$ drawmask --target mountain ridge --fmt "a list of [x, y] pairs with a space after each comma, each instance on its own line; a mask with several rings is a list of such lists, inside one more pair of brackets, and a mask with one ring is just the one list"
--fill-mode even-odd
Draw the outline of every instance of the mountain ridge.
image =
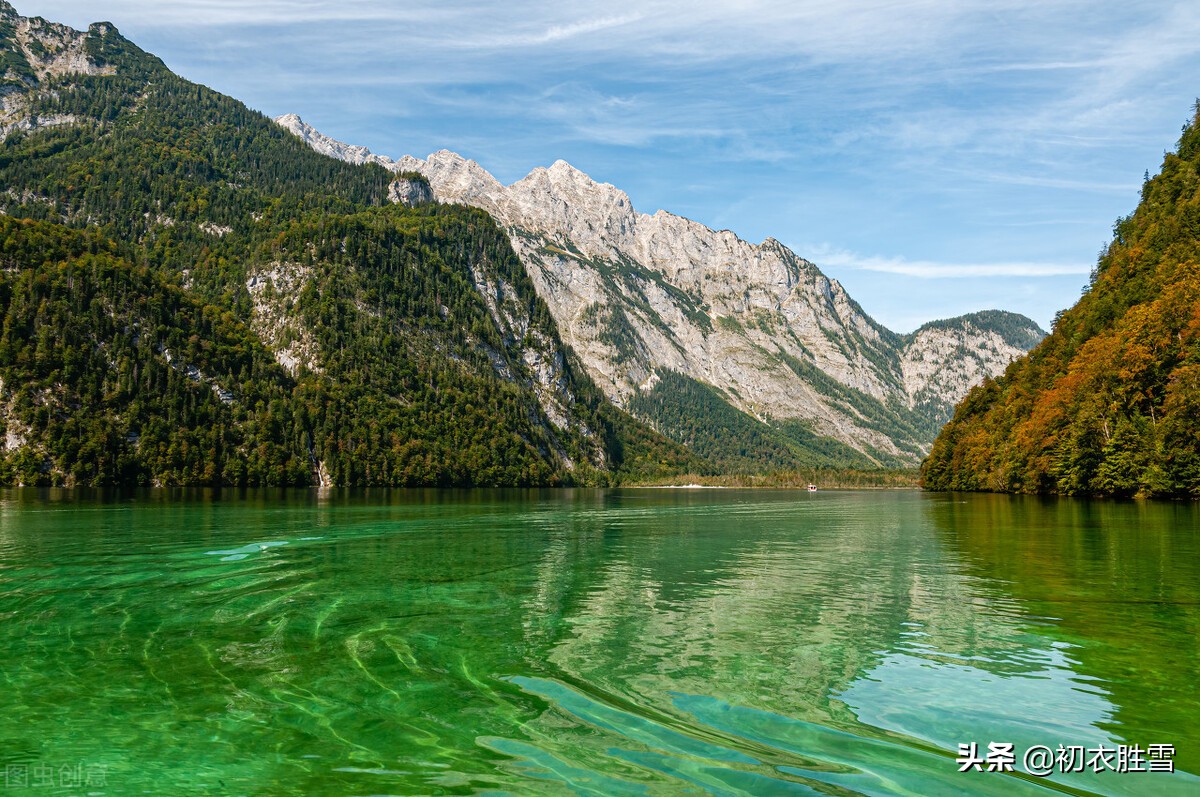
[[[638, 213], [625, 193], [559, 160], [506, 187], [479, 165], [447, 151], [394, 161], [310, 132], [307, 142], [234, 100], [180, 78], [105, 22], [85, 31], [0, 13], [5, 62], [0, 167], [2, 213], [35, 225], [8, 226], [11, 272], [0, 275], [0, 301], [11, 336], [0, 349], [0, 422], [5, 432], [0, 477], [63, 483], [514, 484], [595, 483], [667, 473], [911, 464], [921, 456], [944, 408], [942, 370], [924, 367], [922, 397], [909, 388], [901, 350], [918, 344], [875, 323], [838, 283], [773, 238], [756, 245], [665, 211]], [[952, 339], [983, 372], [1013, 353], [998, 343], [978, 356], [981, 326], [966, 320], [924, 333], [920, 345]], [[93, 266], [71, 236], [78, 230], [93, 230], [115, 253]], [[64, 261], [39, 261], [37, 241], [61, 238]], [[59, 339], [43, 334], [75, 313], [82, 323]], [[707, 453], [701, 458], [655, 434], [654, 429]], [[151, 308], [184, 307], [176, 321]], [[53, 302], [32, 300], [48, 284]]]
[[[138, 485], [506, 486], [603, 483], [712, 468], [611, 405], [574, 361], [506, 236], [484, 211], [464, 206], [426, 204], [408, 208], [388, 201], [397, 176], [376, 164], [353, 165], [320, 155], [270, 120], [235, 100], [179, 77], [105, 23], [83, 32], [6, 12], [0, 20], [0, 50], [11, 55], [4, 72], [5, 130], [0, 136], [0, 258], [0, 482], [9, 484]], [[46, 39], [45, 52], [83, 53], [55, 73], [35, 70], [21, 38], [31, 31]]]
[[[653, 389], [658, 372], [671, 371], [715, 387], [734, 407], [763, 422], [795, 420], [862, 453], [874, 463], [916, 463], [928, 448], [935, 431], [973, 380], [994, 375], [1025, 349], [986, 328], [994, 316], [970, 314], [903, 336], [875, 322], [834, 279], [772, 237], [757, 245], [665, 210], [649, 214], [637, 212], [626, 193], [559, 160], [505, 186], [476, 162], [443, 148], [422, 159], [407, 155], [394, 160], [371, 154], [394, 170], [424, 174], [438, 200], [474, 205], [491, 213], [505, 229], [565, 336], [595, 380], [618, 406], [626, 406], [637, 393]], [[955, 339], [938, 345], [960, 356], [914, 380], [906, 375], [907, 364], [934, 352], [929, 341], [938, 336]], [[305, 140], [320, 138], [332, 156], [352, 148], [316, 132], [293, 113], [276, 121]], [[1045, 334], [1031, 321], [1024, 319], [1027, 340]], [[1007, 313], [1007, 322], [1025, 318]]]

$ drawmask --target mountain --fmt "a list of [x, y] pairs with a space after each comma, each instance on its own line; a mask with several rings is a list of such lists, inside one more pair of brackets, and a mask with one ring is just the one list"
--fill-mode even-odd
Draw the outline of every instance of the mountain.
[[[377, 163], [396, 172], [424, 174], [439, 201], [482, 207], [502, 225], [567, 342], [608, 397], [674, 438], [694, 447], [698, 439], [760, 439], [752, 454], [734, 456], [741, 468], [753, 462], [772, 468], [799, 461], [863, 466], [917, 464], [965, 390], [985, 376], [994, 376], [1045, 334], [1030, 319], [994, 311], [930, 324], [910, 335], [896, 335], [871, 319], [837, 282], [772, 238], [756, 245], [662, 210], [652, 215], [636, 212], [626, 194], [612, 185], [597, 182], [561, 160], [505, 187], [477, 163], [441, 150], [422, 160], [407, 155], [395, 161], [330, 139], [290, 113], [275, 120], [318, 151], [346, 160]], [[700, 406], [709, 408], [704, 418], [693, 417]], [[723, 404], [735, 412], [716, 411]]]
[[927, 323], [906, 337], [901, 354], [901, 370], [909, 407], [936, 421], [939, 427], [949, 418], [954, 405], [974, 386], [1001, 373], [1019, 352], [1028, 352], [1045, 337], [1045, 332], [1021, 314], [992, 310]]
[[1115, 223], [1113, 240], [1102, 255], [1081, 300], [1057, 318], [1052, 333], [1027, 356], [1013, 363], [999, 379], [989, 379], [968, 394], [936, 441], [922, 471], [926, 488], [1082, 495], [1200, 497], [1200, 103], [1191, 124], [1185, 128], [1175, 151], [1166, 155], [1160, 173], [1144, 183], [1136, 211]]
[[0, 482], [13, 483], [120, 485], [140, 484], [515, 485], [607, 482], [711, 467], [609, 404], [562, 342], [552, 316], [503, 233], [483, 210], [420, 201], [421, 176], [410, 178], [412, 208], [398, 202], [396, 174], [373, 163], [354, 165], [322, 156], [243, 104], [176, 76], [105, 22], [83, 31], [21, 15], [0, 0], [0, 186]]
[[[4, 266], [0, 271], [0, 481], [10, 483], [439, 485], [602, 483], [690, 472], [787, 470], [812, 465], [873, 466], [916, 462], [947, 413], [946, 396], [1009, 359], [1037, 329], [1026, 320], [995, 313], [964, 317], [902, 337], [878, 325], [814, 266], [771, 239], [758, 246], [670, 214], [638, 214], [626, 195], [560, 162], [506, 188], [476, 165], [450, 153], [391, 161], [321, 136], [294, 117], [280, 122], [305, 133], [303, 142], [241, 103], [178, 77], [105, 22], [80, 31], [20, 14], [0, 0], [0, 214]], [[963, 352], [936, 363], [935, 352]]]

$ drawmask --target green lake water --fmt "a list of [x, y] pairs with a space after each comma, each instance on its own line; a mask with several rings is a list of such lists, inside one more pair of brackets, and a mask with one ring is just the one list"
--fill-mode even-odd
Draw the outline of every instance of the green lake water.
[[[0, 758], [0, 794], [403, 795], [415, 794], [719, 795], [1200, 794], [1200, 509], [1190, 504], [1101, 502], [905, 492], [662, 490], [603, 491], [173, 494], [157, 492], [112, 501], [73, 492], [0, 491]], [[1032, 745], [1175, 745], [1174, 772], [1022, 774], [1020, 753]], [[1018, 771], [958, 773], [958, 744], [1013, 743]]]

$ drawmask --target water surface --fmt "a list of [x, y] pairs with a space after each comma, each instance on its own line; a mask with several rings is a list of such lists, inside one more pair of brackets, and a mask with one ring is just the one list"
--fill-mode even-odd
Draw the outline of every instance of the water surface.
[[[1200, 516], [1195, 506], [885, 492], [817, 492], [710, 490], [185, 494], [153, 493], [113, 500], [78, 493], [19, 490], [0, 494], [0, 770], [28, 778], [30, 793], [300, 795], [459, 794], [700, 795], [1200, 794], [1200, 766]], [[1176, 773], [1077, 773], [1040, 779], [1017, 773], [958, 773], [958, 744], [1067, 745], [1174, 744]]]

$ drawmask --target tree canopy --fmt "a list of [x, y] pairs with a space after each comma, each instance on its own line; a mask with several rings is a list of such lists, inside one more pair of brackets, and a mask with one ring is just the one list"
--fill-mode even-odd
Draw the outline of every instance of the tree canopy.
[[1014, 362], [1000, 379], [987, 381], [967, 395], [936, 441], [921, 471], [924, 487], [942, 490], [978, 490], [1079, 495], [1200, 497], [1200, 101], [1192, 122], [1184, 128], [1176, 150], [1166, 155], [1160, 173], [1144, 182], [1137, 210], [1114, 223], [1113, 239], [1101, 256], [1083, 297], [1056, 319], [1052, 333], [1026, 357]]

